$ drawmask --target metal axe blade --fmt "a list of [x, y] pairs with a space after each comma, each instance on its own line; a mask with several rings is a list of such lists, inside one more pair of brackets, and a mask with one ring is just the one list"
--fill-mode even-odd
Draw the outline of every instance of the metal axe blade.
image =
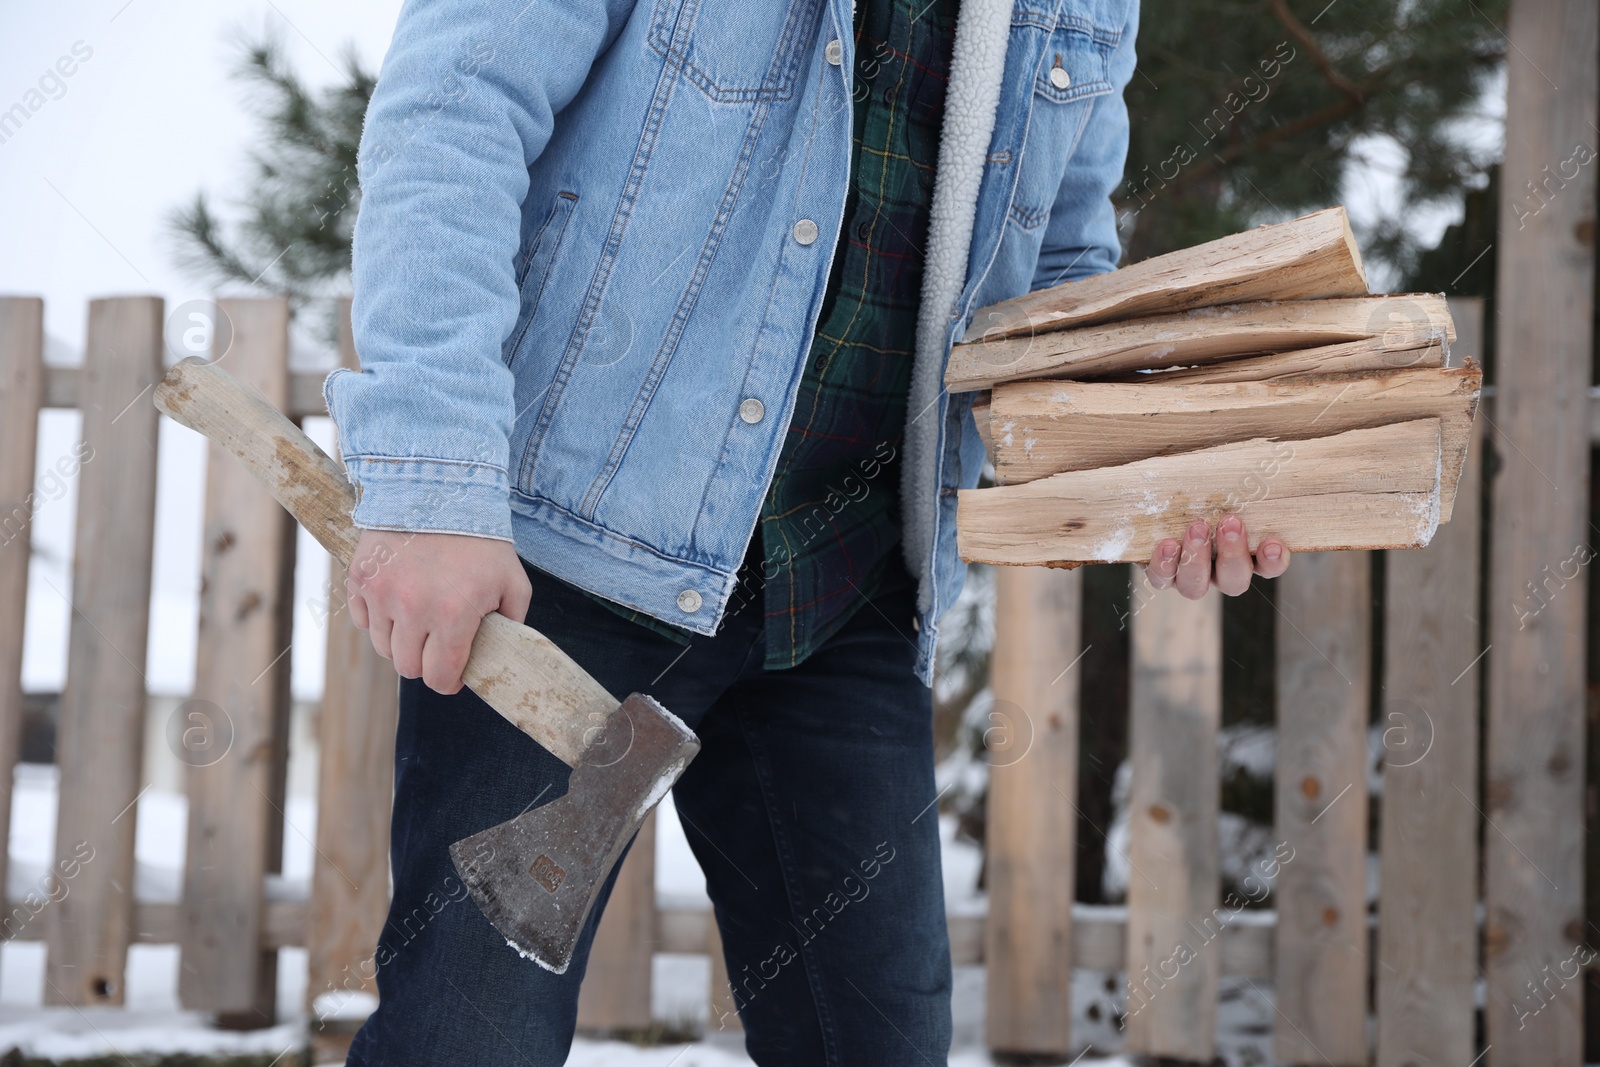
[[556, 974], [566, 972], [583, 927], [607, 876], [646, 815], [670, 788], [701, 746], [691, 731], [652, 698], [635, 692], [621, 703], [573, 771], [566, 795], [455, 843], [450, 850], [455, 867], [481, 911], [516, 950]]

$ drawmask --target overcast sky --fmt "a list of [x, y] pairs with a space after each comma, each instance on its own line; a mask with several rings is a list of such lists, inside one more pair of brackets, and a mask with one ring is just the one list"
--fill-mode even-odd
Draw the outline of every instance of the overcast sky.
[[[161, 217], [201, 189], [220, 195], [223, 205], [244, 176], [252, 123], [245, 111], [243, 87], [230, 77], [238, 52], [230, 43], [240, 32], [272, 27], [283, 33], [295, 64], [306, 79], [321, 86], [338, 80], [337, 63], [347, 43], [353, 43], [369, 69], [377, 69], [400, 9], [399, 0], [97, 0], [60, 4], [0, 2], [0, 112], [25, 99], [65, 56], [74, 74], [46, 87], [45, 102], [0, 149], [0, 292], [44, 295], [48, 332], [76, 348], [82, 343], [87, 298], [93, 295], [158, 293], [171, 305], [206, 294], [177, 271]], [[74, 64], [74, 48], [90, 57]]]

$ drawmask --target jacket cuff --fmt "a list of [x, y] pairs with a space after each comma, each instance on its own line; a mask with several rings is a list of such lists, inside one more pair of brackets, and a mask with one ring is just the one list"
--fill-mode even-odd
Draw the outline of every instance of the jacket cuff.
[[356, 488], [358, 501], [351, 518], [359, 528], [420, 532], [456, 533], [512, 541], [508, 477], [504, 470], [485, 464], [461, 461], [357, 455], [345, 457], [347, 475]]

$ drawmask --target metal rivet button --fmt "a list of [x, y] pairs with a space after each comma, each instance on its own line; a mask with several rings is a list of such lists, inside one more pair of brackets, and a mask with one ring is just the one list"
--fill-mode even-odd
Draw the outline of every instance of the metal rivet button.
[[755, 424], [761, 421], [764, 415], [764, 404], [757, 398], [746, 398], [739, 406], [739, 414], [742, 420], [749, 424]]
[[810, 245], [816, 240], [819, 233], [817, 225], [812, 219], [801, 219], [793, 227], [793, 238], [802, 245]]
[[679, 593], [676, 599], [677, 604], [683, 612], [691, 614], [698, 611], [702, 603], [701, 595], [693, 589], [686, 589]]
[[836, 38], [828, 42], [825, 48], [825, 56], [828, 63], [837, 66], [841, 64], [842, 60], [842, 42]]
[[1071, 84], [1071, 79], [1067, 70], [1059, 64], [1059, 59], [1057, 65], [1053, 66], [1049, 74], [1049, 80], [1056, 89], [1067, 89]]

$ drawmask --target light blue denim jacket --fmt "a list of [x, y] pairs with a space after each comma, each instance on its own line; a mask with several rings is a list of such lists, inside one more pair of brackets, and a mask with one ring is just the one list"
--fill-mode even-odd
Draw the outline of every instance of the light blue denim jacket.
[[[353, 239], [353, 329], [362, 371], [335, 371], [324, 387], [350, 477], [361, 492], [354, 520], [365, 528], [469, 533], [513, 541], [524, 559], [566, 580], [702, 635], [716, 632], [782, 445], [825, 288], [848, 189], [854, 56], [851, 5], [844, 0], [406, 0], [367, 115], [358, 158], [363, 199]], [[1133, 72], [1138, 0], [1017, 0], [1012, 10], [999, 103], [978, 193], [965, 282], [943, 347], [960, 338], [975, 309], [1039, 287], [1114, 269], [1120, 250], [1109, 195], [1121, 179], [1129, 130], [1121, 92]], [[937, 514], [919, 517], [931, 540], [916, 631], [920, 677], [930, 681], [938, 615], [957, 597], [965, 572], [955, 548], [955, 489], [975, 484], [985, 458], [966, 394], [939, 398]]]

